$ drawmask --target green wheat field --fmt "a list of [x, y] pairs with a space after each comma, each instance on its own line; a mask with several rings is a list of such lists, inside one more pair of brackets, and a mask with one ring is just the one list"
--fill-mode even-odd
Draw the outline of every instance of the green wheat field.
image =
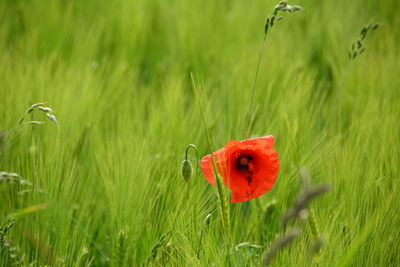
[[[249, 106], [267, 17], [271, 19], [279, 0], [113, 0], [0, 0], [0, 266], [362, 266], [400, 266], [400, 0], [324, 0], [291, 0], [288, 7], [301, 10], [281, 10], [268, 27], [251, 110]], [[280, 162], [279, 175], [273, 188], [261, 197], [240, 203], [228, 203], [230, 191], [223, 186], [226, 197], [205, 180], [199, 164], [201, 157], [224, 146], [228, 141], [273, 135]], [[306, 179], [313, 188], [323, 187], [330, 190], [310, 199], [308, 205], [283, 227], [282, 218], [304, 196]], [[189, 150], [188, 157], [192, 165], [192, 175], [187, 181], [182, 177], [181, 166], [188, 144], [194, 144], [199, 151]]]

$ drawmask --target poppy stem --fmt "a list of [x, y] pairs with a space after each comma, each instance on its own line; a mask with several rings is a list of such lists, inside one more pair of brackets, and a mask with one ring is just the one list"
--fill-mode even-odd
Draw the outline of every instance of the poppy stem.
[[198, 161], [198, 151], [197, 147], [193, 144], [189, 144], [188, 146], [187, 144], [185, 155], [185, 159], [188, 160], [188, 152], [190, 148], [194, 149], [196, 153], [196, 158]]

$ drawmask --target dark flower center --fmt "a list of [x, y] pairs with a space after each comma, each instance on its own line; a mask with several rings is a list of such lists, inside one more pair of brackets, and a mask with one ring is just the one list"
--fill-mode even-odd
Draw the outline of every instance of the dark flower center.
[[244, 178], [248, 183], [250, 187], [251, 182], [252, 184], [253, 176], [252, 178], [254, 165], [250, 162], [254, 159], [253, 158], [252, 156], [248, 154], [242, 153], [236, 158], [235, 165], [236, 169], [241, 172], [244, 176]]
[[237, 170], [243, 171], [241, 170], [248, 171], [249, 169], [249, 162], [253, 159], [251, 155], [244, 154], [240, 154], [236, 160], [236, 165], [235, 163]]

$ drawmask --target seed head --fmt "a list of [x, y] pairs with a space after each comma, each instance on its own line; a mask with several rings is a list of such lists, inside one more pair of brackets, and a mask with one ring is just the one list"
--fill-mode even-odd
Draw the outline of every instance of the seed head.
[[47, 113], [46, 114], [50, 121], [56, 124], [57, 124], [57, 120], [55, 116], [53, 114]]
[[38, 106], [38, 109], [44, 112], [48, 113], [52, 113], [53, 111], [50, 107], [40, 106]]

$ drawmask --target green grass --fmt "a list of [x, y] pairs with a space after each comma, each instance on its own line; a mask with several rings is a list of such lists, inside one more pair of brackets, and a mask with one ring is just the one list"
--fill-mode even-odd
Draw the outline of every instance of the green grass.
[[[279, 219], [294, 201], [300, 187], [299, 168], [307, 167], [315, 184], [330, 183], [332, 190], [311, 204], [320, 230], [326, 241], [317, 259], [309, 259], [308, 252], [312, 239], [311, 229], [306, 225], [299, 238], [274, 258], [273, 266], [396, 266], [400, 264], [400, 201], [399, 192], [400, 142], [400, 65], [399, 0], [377, 1], [292, 1], [305, 9], [285, 16], [269, 31], [254, 99], [255, 121], [251, 136], [275, 135], [281, 166], [277, 182], [273, 189], [258, 200], [230, 205], [232, 246], [245, 242], [263, 246], [259, 248], [226, 249], [216, 189], [208, 184], [198, 168], [189, 183], [185, 183], [179, 172], [187, 144], [193, 143], [198, 147], [200, 156], [210, 153], [207, 138], [190, 80], [190, 71], [205, 91], [204, 102], [215, 145], [220, 148], [229, 140], [242, 138], [243, 122], [246, 117], [265, 18], [271, 14], [275, 1], [126, 0], [102, 1], [2, 0], [0, 6], [0, 129], [5, 137], [0, 143], [0, 171], [16, 172], [34, 185], [0, 184], [0, 225], [5, 226], [9, 215], [22, 210], [6, 236], [11, 246], [0, 248], [0, 266], [8, 266], [19, 261], [21, 265], [45, 266], [138, 266], [142, 265], [165, 266], [259, 266], [265, 252], [277, 235], [283, 234]], [[45, 125], [18, 125], [19, 118], [30, 104], [46, 101], [55, 112], [59, 125], [52, 124], [39, 112], [33, 113], [32, 119], [47, 121]], [[347, 51], [363, 26], [371, 20], [382, 23], [380, 28], [366, 38], [367, 51], [349, 65]], [[274, 199], [277, 204], [266, 211], [262, 208]], [[195, 154], [190, 152], [191, 163], [197, 166]], [[22, 195], [17, 193], [28, 188], [36, 190]], [[209, 225], [203, 221], [211, 213]], [[340, 90], [338, 101], [333, 100]]]

